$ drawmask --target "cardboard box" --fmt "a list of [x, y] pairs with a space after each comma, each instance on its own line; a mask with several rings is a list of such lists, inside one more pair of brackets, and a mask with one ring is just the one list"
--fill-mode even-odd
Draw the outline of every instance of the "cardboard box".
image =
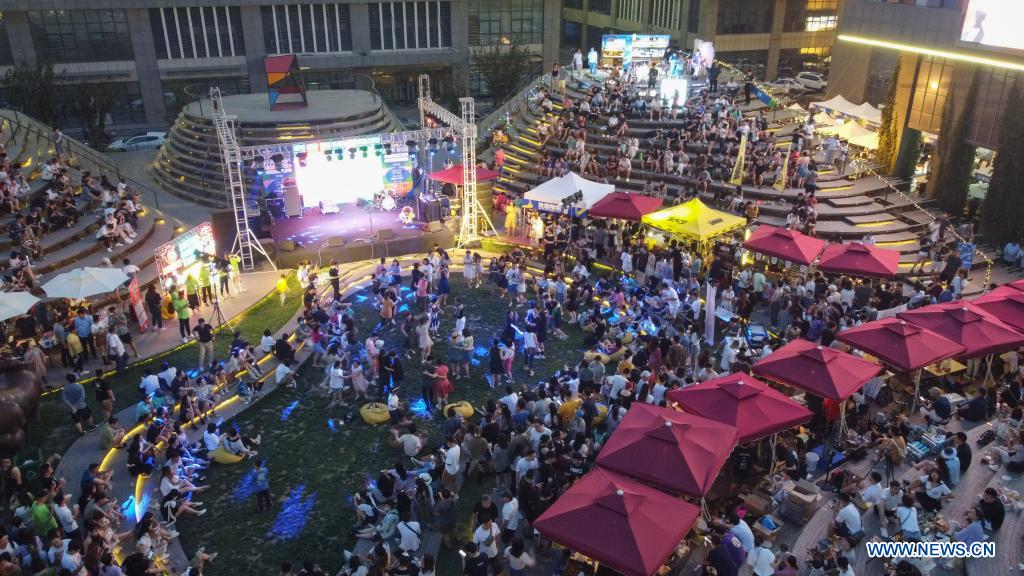
[[752, 531], [756, 534], [760, 534], [766, 541], [773, 541], [784, 525], [784, 523], [776, 517], [770, 515], [766, 515], [765, 518], [771, 518], [777, 528], [770, 530], [763, 525], [760, 519], [752, 524]]
[[792, 519], [803, 523], [809, 520], [823, 501], [822, 495], [815, 493], [810, 494], [804, 491], [799, 486], [788, 492], [781, 511], [784, 515]]
[[774, 508], [774, 504], [772, 499], [769, 495], [759, 492], [753, 492], [741, 496], [744, 506], [755, 516], [763, 516], [769, 514]]

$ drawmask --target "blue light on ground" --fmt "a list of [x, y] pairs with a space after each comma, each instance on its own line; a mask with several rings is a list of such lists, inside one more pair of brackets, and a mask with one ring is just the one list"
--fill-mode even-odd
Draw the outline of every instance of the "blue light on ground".
[[317, 497], [317, 492], [312, 492], [308, 495], [304, 494], [306, 488], [305, 484], [300, 484], [291, 490], [285, 499], [279, 512], [267, 536], [279, 540], [287, 540], [296, 538], [302, 533], [308, 521], [309, 515], [316, 503]]
[[401, 286], [400, 288], [400, 292], [411, 292], [411, 287], [407, 286]]
[[337, 431], [336, 430], [336, 426], [335, 421], [333, 418], [329, 418], [327, 422], [328, 423], [328, 427], [332, 433]]
[[474, 349], [474, 356], [478, 358], [482, 358], [488, 356], [489, 352], [488, 348], [484, 346], [476, 346]]
[[251, 498], [255, 492], [257, 471], [253, 468], [240, 479], [232, 494], [232, 499], [237, 503], [242, 503]]
[[651, 320], [647, 319], [642, 322], [640, 326], [642, 334], [654, 335], [658, 332], [657, 328]]
[[193, 369], [186, 372], [189, 377], [194, 379], [198, 377], [201, 373], [199, 369]]
[[150, 493], [147, 491], [144, 495], [141, 501], [135, 502], [135, 511], [136, 521], [141, 519], [145, 511], [149, 508], [150, 498]]
[[365, 302], [368, 298], [367, 296], [363, 295], [356, 295], [355, 298], [356, 302], [359, 303]]
[[401, 313], [407, 312], [410, 310], [410, 306], [408, 304], [404, 304], [399, 307], [398, 311]]
[[417, 398], [409, 403], [409, 410], [416, 416], [423, 419], [432, 419], [432, 414], [425, 401], [421, 398]]
[[481, 365], [481, 360], [478, 360], [480, 359], [473, 357], [475, 358], [471, 358], [470, 363], [473, 366], [477, 366]]
[[282, 409], [280, 420], [285, 422], [289, 418], [293, 410], [298, 406], [299, 402], [300, 401], [296, 400], [291, 403]]
[[132, 494], [121, 506], [121, 512], [127, 517], [135, 508], [135, 498]]

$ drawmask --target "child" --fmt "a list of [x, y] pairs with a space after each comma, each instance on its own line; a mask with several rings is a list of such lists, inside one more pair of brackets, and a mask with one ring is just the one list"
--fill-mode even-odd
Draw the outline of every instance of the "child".
[[249, 383], [244, 380], [246, 379], [240, 379], [239, 382], [237, 392], [242, 401], [249, 404], [252, 400], [252, 391]]
[[260, 513], [266, 510], [271, 510], [273, 506], [269, 488], [269, 472], [265, 464], [265, 459], [259, 459], [254, 461], [255, 479], [255, 494], [257, 502], [257, 508]]

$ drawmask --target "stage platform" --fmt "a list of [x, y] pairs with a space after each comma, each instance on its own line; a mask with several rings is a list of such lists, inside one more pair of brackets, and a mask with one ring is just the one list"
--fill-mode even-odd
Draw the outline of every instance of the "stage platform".
[[[334, 258], [343, 263], [373, 258], [390, 257], [427, 251], [437, 244], [445, 248], [454, 247], [456, 220], [450, 219], [432, 232], [428, 231], [426, 223], [420, 222], [404, 225], [398, 220], [398, 211], [382, 212], [368, 212], [362, 208], [346, 205], [337, 213], [323, 215], [318, 209], [305, 210], [302, 217], [274, 219], [272, 233], [280, 267], [293, 268], [300, 262], [307, 259], [326, 265]], [[295, 244], [294, 250], [286, 250], [289, 241]]]

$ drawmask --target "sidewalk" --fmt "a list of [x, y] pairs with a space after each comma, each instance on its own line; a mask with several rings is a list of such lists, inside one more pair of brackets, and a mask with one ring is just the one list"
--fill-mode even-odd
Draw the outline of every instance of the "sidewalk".
[[[221, 310], [229, 323], [273, 290], [280, 274], [277, 270], [242, 273], [242, 285], [245, 290], [243, 294], [220, 299]], [[138, 357], [132, 356], [129, 361], [129, 366], [135, 363], [148, 361], [155, 356], [160, 356], [178, 347], [183, 345], [178, 331], [177, 320], [165, 318], [163, 331], [156, 331], [151, 328], [144, 333], [139, 333], [137, 324], [132, 326], [133, 341], [139, 353]], [[62, 386], [70, 369], [61, 366], [59, 356], [48, 362], [47, 376], [50, 386]], [[191, 325], [195, 326], [197, 319], [202, 318], [216, 327], [220, 325], [212, 316], [213, 306], [201, 306], [198, 312], [192, 314]], [[100, 359], [90, 359], [85, 364], [84, 370], [92, 374], [97, 367], [112, 372], [113, 364], [104, 365]], [[129, 354], [132, 354], [130, 348], [126, 345]]]

